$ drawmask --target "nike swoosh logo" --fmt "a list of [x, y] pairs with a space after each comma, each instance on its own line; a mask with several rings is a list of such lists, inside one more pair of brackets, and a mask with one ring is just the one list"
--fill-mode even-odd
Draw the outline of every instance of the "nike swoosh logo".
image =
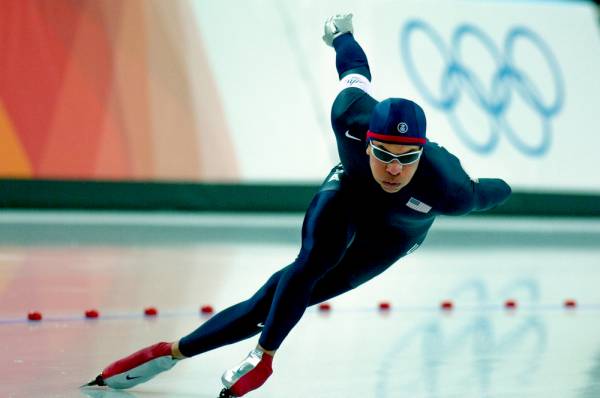
[[132, 380], [142, 377], [142, 376], [131, 377], [130, 375], [126, 375], [126, 379], [128, 380]]
[[349, 138], [354, 140], [361, 141], [361, 139], [356, 137], [349, 134], [349, 130], [348, 129], [345, 133], [345, 136]]
[[264, 323], [260, 322], [262, 323], [258, 323], [257, 326], [257, 327], [262, 328], [264, 328]]

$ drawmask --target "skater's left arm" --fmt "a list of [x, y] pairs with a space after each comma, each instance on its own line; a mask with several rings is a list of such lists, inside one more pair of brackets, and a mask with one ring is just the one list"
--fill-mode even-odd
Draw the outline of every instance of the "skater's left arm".
[[427, 152], [437, 159], [433, 162], [437, 165], [437, 170], [439, 170], [440, 186], [443, 187], [440, 195], [443, 199], [440, 205], [442, 214], [451, 215], [460, 215], [467, 214], [474, 211], [480, 212], [492, 209], [504, 203], [511, 195], [511, 188], [504, 180], [497, 178], [483, 178], [475, 179], [471, 178], [463, 168], [458, 158], [450, 153], [442, 147], [432, 144], [431, 150]]
[[447, 187], [447, 194], [446, 207], [443, 213], [449, 215], [460, 215], [467, 214], [474, 211], [478, 212], [492, 209], [504, 203], [510, 196], [512, 191], [510, 187], [504, 180], [497, 178], [482, 178], [474, 180], [470, 179], [465, 173], [466, 177], [462, 184]]
[[469, 196], [472, 196], [472, 206], [471, 211], [484, 211], [492, 209], [504, 203], [509, 197], [512, 191], [509, 185], [504, 180], [497, 178], [482, 178], [469, 181]]
[[472, 181], [474, 194], [474, 204], [473, 211], [484, 211], [489, 210], [502, 204], [509, 198], [512, 192], [511, 188], [504, 180], [497, 178], [481, 178], [476, 181]]
[[499, 178], [482, 178], [471, 180], [465, 172], [465, 180], [459, 185], [453, 184], [446, 188], [446, 195], [444, 214], [451, 215], [460, 215], [467, 214], [473, 211], [483, 211], [490, 210], [504, 203], [509, 198], [512, 191], [509, 185], [503, 180]]

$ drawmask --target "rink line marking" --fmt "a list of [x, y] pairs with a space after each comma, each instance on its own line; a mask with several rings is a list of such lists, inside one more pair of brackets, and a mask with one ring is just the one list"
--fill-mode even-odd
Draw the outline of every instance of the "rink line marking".
[[[444, 310], [437, 306], [394, 306], [390, 309], [383, 311], [377, 308], [360, 308], [356, 309], [342, 308], [335, 308], [326, 312], [320, 312], [317, 307], [309, 309], [308, 313], [327, 316], [337, 313], [348, 314], [357, 313], [374, 313], [383, 315], [406, 312], [415, 313], [438, 313], [444, 315], [459, 314], [467, 312], [478, 312], [482, 311], [503, 312], [510, 314], [537, 312], [549, 312], [571, 314], [578, 312], [591, 312], [600, 311], [600, 304], [579, 305], [575, 308], [567, 308], [557, 305], [544, 305], [520, 306], [515, 309], [507, 309], [502, 305], [491, 305], [463, 306], [457, 305], [453, 310]], [[29, 321], [26, 316], [17, 318], [0, 318], [0, 325], [25, 324], [36, 325], [44, 323], [71, 322], [79, 322], [96, 323], [102, 321], [129, 320], [139, 320], [156, 321], [162, 318], [181, 318], [194, 317], [207, 321], [212, 315], [202, 314], [196, 311], [167, 311], [155, 316], [146, 316], [143, 312], [129, 313], [113, 313], [101, 314], [98, 318], [90, 319], [82, 315], [46, 316], [40, 321]]]

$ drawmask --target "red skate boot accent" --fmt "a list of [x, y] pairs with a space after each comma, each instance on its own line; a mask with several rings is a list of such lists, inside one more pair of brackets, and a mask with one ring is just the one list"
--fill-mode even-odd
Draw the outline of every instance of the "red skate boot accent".
[[165, 342], [161, 342], [140, 350], [107, 366], [97, 378], [87, 385], [105, 385], [115, 389], [126, 389], [147, 381], [151, 379], [161, 372], [171, 369], [179, 360], [172, 357], [171, 350], [172, 343]]
[[261, 350], [255, 349], [238, 365], [224, 373], [222, 377], [222, 382], [226, 388], [226, 392], [231, 396], [236, 397], [240, 397], [251, 391], [256, 389], [263, 385], [272, 373], [272, 364], [273, 356], [265, 353]]

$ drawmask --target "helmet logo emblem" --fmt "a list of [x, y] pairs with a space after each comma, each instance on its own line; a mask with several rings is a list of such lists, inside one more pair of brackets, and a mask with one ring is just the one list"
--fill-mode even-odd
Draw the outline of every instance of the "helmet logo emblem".
[[400, 122], [397, 126], [397, 130], [402, 134], [407, 133], [408, 131], [408, 125], [404, 122]]

